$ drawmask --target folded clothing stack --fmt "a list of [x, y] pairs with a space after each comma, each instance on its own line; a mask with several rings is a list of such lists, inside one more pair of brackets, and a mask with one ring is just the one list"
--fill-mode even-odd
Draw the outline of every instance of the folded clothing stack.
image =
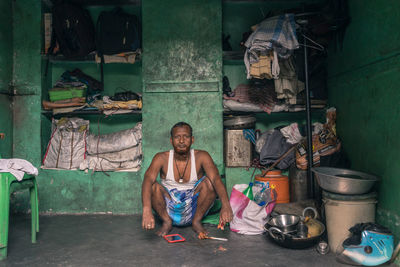
[[101, 83], [78, 69], [71, 71], [66, 71], [62, 74], [60, 78], [55, 84], [52, 89], [49, 90], [49, 101], [42, 101], [43, 107], [44, 109], [48, 110], [52, 109], [54, 112], [58, 109], [63, 109], [73, 107], [84, 107], [86, 104], [86, 98], [90, 99], [93, 95], [97, 95], [103, 88]]

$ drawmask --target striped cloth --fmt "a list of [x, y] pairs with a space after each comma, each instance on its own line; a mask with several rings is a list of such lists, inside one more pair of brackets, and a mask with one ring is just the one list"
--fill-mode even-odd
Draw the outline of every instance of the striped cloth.
[[226, 95], [222, 96], [227, 100], [233, 100], [242, 103], [250, 103], [255, 104], [261, 108], [261, 109], [269, 114], [271, 113], [277, 101], [274, 85], [273, 81], [269, 80], [262, 80], [264, 83], [261, 85], [256, 86], [248, 84], [239, 84], [234, 90], [234, 96], [230, 97]]
[[194, 193], [198, 185], [204, 180], [205, 176], [197, 181], [192, 189], [184, 190], [179, 190], [175, 188], [170, 190], [166, 189], [170, 195], [171, 199], [164, 197], [166, 204], [167, 212], [172, 220], [172, 224], [176, 226], [183, 226], [191, 224], [196, 211], [199, 192], [195, 194]]
[[293, 50], [299, 48], [299, 44], [297, 40], [296, 33], [294, 15], [292, 14], [284, 14], [282, 15], [268, 18], [260, 23], [256, 30], [251, 34], [245, 43], [246, 49], [244, 60], [248, 75], [248, 80], [251, 77], [249, 72], [250, 68], [250, 65], [259, 61], [259, 55], [265, 53], [269, 50], [273, 50], [282, 58], [287, 58], [291, 55]]
[[256, 143], [255, 130], [253, 129], [243, 129], [243, 135], [246, 140], [248, 140], [255, 145]]

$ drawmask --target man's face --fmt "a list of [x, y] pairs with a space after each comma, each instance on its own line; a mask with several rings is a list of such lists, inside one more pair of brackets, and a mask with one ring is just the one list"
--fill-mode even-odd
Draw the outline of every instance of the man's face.
[[170, 139], [172, 145], [176, 153], [181, 154], [189, 153], [191, 145], [194, 141], [194, 137], [192, 136], [191, 135], [190, 130], [188, 126], [183, 126], [181, 127], [177, 127], [173, 129], [173, 133], [171, 138]]

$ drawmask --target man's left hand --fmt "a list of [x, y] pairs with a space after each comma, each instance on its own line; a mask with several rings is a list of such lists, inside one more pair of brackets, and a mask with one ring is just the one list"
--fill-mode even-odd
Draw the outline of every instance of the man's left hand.
[[233, 213], [231, 208], [230, 205], [222, 205], [220, 213], [220, 221], [219, 225], [221, 225], [223, 227], [225, 224], [231, 222], [233, 218]]

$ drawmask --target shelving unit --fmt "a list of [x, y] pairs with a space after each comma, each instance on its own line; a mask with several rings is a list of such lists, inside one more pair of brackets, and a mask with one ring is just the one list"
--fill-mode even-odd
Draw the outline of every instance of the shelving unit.
[[[56, 64], [100, 64], [95, 61], [95, 57], [94, 54], [90, 54], [90, 55], [84, 58], [80, 59], [67, 59], [61, 55], [51, 56], [46, 55], [42, 55], [42, 59], [45, 60], [49, 60], [49, 63]], [[115, 64], [132, 65], [137, 64], [141, 65], [141, 58], [139, 53], [136, 57], [135, 62], [134, 64], [128, 63], [118, 63], [120, 62], [112, 63], [107, 63], [107, 65], [111, 64]]]
[[[305, 2], [295, 1], [243, 1], [225, 0], [223, 3], [223, 32], [225, 36], [230, 35], [230, 41], [233, 51], [223, 51], [223, 68], [224, 74], [228, 77], [232, 91], [238, 84], [247, 83], [244, 61], [244, 48], [240, 47], [239, 44], [243, 33], [250, 30], [250, 26], [254, 25], [262, 21], [265, 15], [270, 11], [292, 8], [297, 6], [301, 6]], [[223, 115], [246, 115], [253, 114], [256, 118], [256, 128], [262, 131], [293, 122], [305, 124], [309, 133], [312, 121], [323, 121], [326, 107], [320, 108], [312, 108], [308, 86], [308, 77], [306, 77], [305, 85], [306, 85], [304, 104], [304, 110], [293, 112], [280, 112], [268, 114], [264, 112], [253, 112], [225, 111]], [[250, 176], [250, 174], [245, 174], [237, 168], [226, 168], [226, 173], [227, 177], [237, 177]], [[247, 182], [248, 179], [242, 181], [236, 178], [228, 186], [238, 183]], [[309, 172], [309, 184], [313, 184], [311, 175]], [[309, 140], [312, 136], [308, 133]], [[311, 165], [312, 160], [308, 159]], [[303, 39], [299, 39], [300, 44]], [[303, 47], [298, 48], [303, 50]]]
[[[106, 115], [103, 111], [95, 109], [79, 110], [71, 112], [53, 114], [52, 110], [45, 110], [41, 109], [41, 139], [42, 157], [43, 159], [47, 144], [50, 139], [51, 125], [52, 118], [71, 117], [80, 117], [90, 121], [90, 131], [94, 134], [107, 134], [127, 129], [132, 127], [142, 120], [142, 110], [131, 110], [127, 113]], [[48, 91], [61, 76], [64, 71], [71, 71], [77, 68], [86, 74], [99, 81], [101, 80], [100, 63], [95, 62], [95, 51], [85, 57], [80, 59], [67, 59], [60, 55], [41, 55], [42, 65], [42, 100], [48, 100]], [[142, 94], [142, 70], [140, 54], [137, 54], [134, 64], [128, 63], [108, 63], [103, 65], [105, 80], [104, 89], [101, 93], [102, 96], [112, 96], [118, 92], [130, 91]], [[108, 11], [113, 9], [118, 6], [122, 8], [125, 12], [136, 15], [141, 22], [141, 1], [137, 0], [120, 0], [116, 1], [106, 0], [83, 0], [78, 3], [90, 12], [89, 13], [95, 26], [99, 15], [103, 11]], [[42, 0], [42, 12], [51, 12], [53, 2], [49, 0]]]

